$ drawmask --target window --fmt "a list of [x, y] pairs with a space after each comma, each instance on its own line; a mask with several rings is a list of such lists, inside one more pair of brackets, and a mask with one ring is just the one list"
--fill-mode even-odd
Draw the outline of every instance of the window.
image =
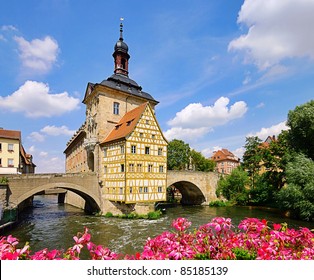
[[119, 115], [119, 105], [121, 105], [117, 102], [114, 102], [113, 107], [113, 114], [118, 115]]
[[162, 148], [158, 148], [158, 155], [161, 156], [163, 151], [163, 149]]
[[2, 159], [0, 157], [0, 168], [2, 165]]
[[142, 172], [142, 164], [137, 164], [137, 172]]
[[120, 172], [124, 172], [125, 171], [124, 164], [121, 164], [120, 168]]
[[155, 134], [152, 134], [152, 139], [155, 139]]
[[136, 146], [135, 145], [131, 145], [131, 152], [132, 154], [136, 154]]
[[123, 69], [126, 69], [126, 61], [123, 57], [121, 60], [121, 65]]
[[153, 165], [152, 164], [148, 164], [148, 172], [152, 172], [153, 170]]
[[8, 144], [8, 151], [14, 151], [14, 149], [13, 144]]
[[106, 147], [103, 151], [104, 153], [104, 157], [107, 157], [107, 149]]
[[144, 187], [144, 193], [147, 193], [148, 191], [148, 187]]
[[123, 154], [124, 154], [125, 149], [124, 151], [124, 145], [120, 145], [120, 153]]
[[161, 165], [159, 167], [159, 172], [162, 173], [164, 172], [164, 167], [165, 166]]
[[106, 174], [108, 170], [107, 171], [107, 166], [104, 166], [104, 173]]
[[161, 193], [162, 191], [162, 186], [158, 186], [158, 192]]
[[120, 195], [123, 194], [123, 189], [124, 188], [120, 187], [119, 192]]
[[132, 163], [130, 164], [129, 165], [129, 172], [134, 172], [134, 164]]
[[14, 160], [12, 159], [8, 159], [8, 167], [14, 167]]
[[145, 154], [150, 154], [150, 147], [145, 147]]
[[146, 120], [146, 125], [149, 125], [149, 120]]
[[2, 143], [0, 143], [0, 152], [2, 149]]
[[129, 192], [131, 195], [133, 190], [131, 186], [129, 189]]
[[143, 191], [143, 187], [139, 187], [139, 192], [142, 193]]
[[143, 138], [143, 133], [140, 133], [140, 137]]

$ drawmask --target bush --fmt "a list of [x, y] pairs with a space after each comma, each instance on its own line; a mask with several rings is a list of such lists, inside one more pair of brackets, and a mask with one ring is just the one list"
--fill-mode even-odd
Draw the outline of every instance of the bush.
[[217, 197], [221, 196], [221, 195], [228, 200], [240, 205], [246, 205], [248, 201], [249, 197], [248, 194], [247, 187], [249, 183], [249, 178], [247, 172], [245, 171], [240, 167], [234, 169], [230, 175], [221, 178], [218, 182], [218, 187], [216, 193]]
[[161, 210], [157, 210], [157, 211], [150, 212], [147, 214], [147, 218], [150, 220], [155, 220], [160, 218], [162, 214]]
[[107, 212], [104, 216], [104, 217], [109, 218], [114, 216], [113, 213], [109, 212]]
[[7, 177], [1, 177], [0, 180], [0, 184], [8, 184], [9, 181]]
[[250, 252], [249, 250], [237, 247], [232, 250], [235, 255], [236, 260], [255, 260], [257, 256], [256, 252]]
[[230, 206], [230, 203], [225, 201], [219, 200], [214, 200], [216, 201], [211, 201], [209, 204], [210, 207], [223, 207]]

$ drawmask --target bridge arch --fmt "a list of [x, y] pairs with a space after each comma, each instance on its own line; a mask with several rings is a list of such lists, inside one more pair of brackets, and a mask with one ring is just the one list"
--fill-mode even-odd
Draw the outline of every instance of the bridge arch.
[[207, 200], [206, 199], [203, 193], [197, 185], [191, 182], [187, 181], [178, 181], [171, 184], [171, 186], [173, 186], [180, 191], [181, 195], [182, 195], [181, 204], [188, 205], [199, 205], [205, 202]]
[[217, 199], [216, 192], [217, 183], [219, 178], [217, 174], [213, 172], [187, 171], [183, 171], [167, 170], [167, 186], [175, 186], [180, 192], [182, 196], [182, 204], [193, 205], [197, 205], [209, 203], [211, 201]]
[[85, 188], [77, 184], [70, 183], [66, 182], [62, 183], [63, 182], [59, 182], [57, 183], [49, 183], [37, 186], [38, 187], [33, 188], [27, 192], [18, 197], [16, 203], [18, 205], [24, 201], [37, 194], [46, 190], [51, 189], [63, 189], [71, 191], [76, 194], [83, 198], [85, 201], [85, 207], [84, 211], [92, 213], [94, 212], [98, 212], [101, 210], [99, 198], [94, 196], [94, 194], [89, 192], [88, 189]]

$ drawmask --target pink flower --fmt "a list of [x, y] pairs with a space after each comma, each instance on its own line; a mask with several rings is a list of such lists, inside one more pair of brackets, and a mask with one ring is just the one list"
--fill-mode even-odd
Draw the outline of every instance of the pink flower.
[[172, 227], [179, 231], [184, 231], [191, 226], [191, 222], [190, 222], [185, 218], [178, 218], [172, 222]]

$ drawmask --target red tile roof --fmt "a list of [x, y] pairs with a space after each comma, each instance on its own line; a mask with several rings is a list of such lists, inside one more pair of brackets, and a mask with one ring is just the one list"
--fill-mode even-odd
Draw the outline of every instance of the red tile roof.
[[239, 160], [233, 153], [226, 149], [222, 149], [215, 152], [211, 159], [217, 162], [220, 161], [230, 160], [233, 161], [239, 161]]
[[115, 127], [109, 134], [101, 144], [103, 144], [117, 140], [121, 139], [125, 139], [134, 129], [146, 108], [150, 104], [147, 102], [126, 113]]
[[14, 130], [10, 130], [0, 129], [0, 138], [12, 139], [21, 140], [21, 132], [19, 131]]

